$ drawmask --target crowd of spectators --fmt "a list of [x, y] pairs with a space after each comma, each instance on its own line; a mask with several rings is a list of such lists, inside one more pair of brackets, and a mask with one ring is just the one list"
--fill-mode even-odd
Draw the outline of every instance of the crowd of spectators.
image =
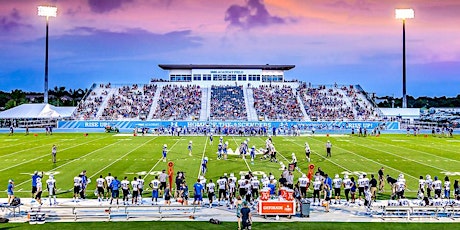
[[311, 119], [322, 120], [354, 120], [354, 113], [353, 108], [349, 107], [346, 102], [343, 95], [336, 90], [332, 88], [327, 89], [326, 86], [311, 87], [307, 87], [306, 84], [302, 84], [298, 89], [307, 114], [309, 115]]
[[352, 104], [352, 105], [356, 112], [354, 119], [359, 120], [375, 120], [378, 116], [378, 114], [374, 107], [375, 106], [370, 105], [368, 101], [367, 100], [363, 100], [364, 97], [360, 91], [355, 90], [355, 89], [352, 84], [348, 87], [344, 86], [340, 89], [345, 92], [346, 92], [347, 97], [349, 98]]
[[214, 86], [214, 84], [211, 88], [211, 109], [210, 120], [247, 120], [247, 111], [246, 109], [244, 95], [242, 86]]
[[101, 119], [113, 120], [126, 119], [138, 119], [145, 120], [150, 110], [153, 100], [154, 95], [157, 88], [157, 86], [152, 84], [144, 85], [141, 89], [136, 83], [131, 86], [123, 86], [118, 89], [117, 93], [115, 93], [110, 97], [104, 110], [102, 114]]
[[200, 86], [194, 85], [181, 86], [173, 85], [166, 85], [162, 89], [156, 110], [153, 116], [153, 119], [170, 120], [177, 120], [198, 119], [200, 114], [201, 108], [202, 91]]
[[297, 121], [302, 120], [303, 116], [301, 109], [296, 97], [293, 92], [292, 88], [289, 86], [277, 86], [261, 85], [258, 87], [253, 89], [254, 95], [254, 107], [259, 117], [265, 117], [266, 120], [282, 120]]
[[102, 103], [108, 94], [108, 90], [112, 87], [110, 83], [106, 84], [107, 85], [101, 84], [99, 85], [99, 89], [93, 89], [89, 94], [86, 99], [82, 101], [78, 105], [76, 109], [73, 114], [74, 119], [79, 120], [85, 120], [96, 119], [97, 114], [100, 108]]

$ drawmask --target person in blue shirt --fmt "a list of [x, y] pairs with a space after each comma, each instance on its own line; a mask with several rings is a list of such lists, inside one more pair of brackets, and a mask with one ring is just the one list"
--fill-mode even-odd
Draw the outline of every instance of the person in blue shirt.
[[192, 142], [190, 139], [188, 147], [189, 155], [190, 156], [192, 156]]
[[201, 205], [202, 199], [203, 190], [204, 190], [203, 186], [200, 182], [200, 179], [197, 179], [197, 182], [193, 185], [194, 189], [194, 198], [193, 205], [196, 205], [196, 202], [199, 205]]
[[327, 184], [327, 191], [326, 189], [327, 194], [326, 196], [330, 198], [332, 194], [332, 180], [328, 175], [328, 174], [325, 175], [325, 179], [324, 183]]
[[166, 162], [167, 152], [168, 151], [167, 148], [167, 144], [165, 144], [163, 145], [162, 156], [163, 162]]
[[117, 206], [119, 202], [118, 203], [119, 195], [120, 181], [118, 180], [116, 176], [115, 176], [110, 185], [110, 186], [112, 189], [112, 194], [110, 202], [111, 205], [114, 198], [115, 198], [117, 202]]
[[222, 152], [223, 148], [222, 147], [222, 143], [219, 143], [218, 146], [218, 155], [217, 159], [219, 160], [222, 159]]
[[203, 176], [205, 176], [206, 172], [207, 172], [207, 168], [208, 158], [206, 157], [204, 157], [202, 163], [201, 171]]
[[37, 191], [37, 178], [42, 178], [43, 173], [42, 171], [41, 175], [38, 174], [38, 170], [37, 172], [36, 170], [32, 176], [32, 198], [34, 198], [35, 194]]
[[255, 154], [255, 146], [252, 146], [250, 153], [251, 159], [251, 164], [254, 164]]
[[210, 145], [214, 144], [213, 143], [213, 135], [214, 134], [210, 133], [209, 140], [210, 141]]
[[14, 181], [11, 179], [10, 178], [7, 188], [8, 200], [7, 204], [10, 204], [13, 200], [15, 198], [14, 193]]

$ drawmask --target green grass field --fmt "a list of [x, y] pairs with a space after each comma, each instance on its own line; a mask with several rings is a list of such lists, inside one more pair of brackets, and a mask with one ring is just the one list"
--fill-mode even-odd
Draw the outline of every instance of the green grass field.
[[[82, 133], [56, 134], [48, 137], [41, 133], [37, 136], [18, 134], [11, 136], [3, 133], [0, 137], [0, 184], [4, 193], [0, 196], [5, 198], [8, 179], [15, 179], [15, 194], [20, 197], [31, 197], [31, 174], [36, 170], [55, 174], [59, 197], [72, 197], [73, 177], [85, 169], [93, 182], [89, 186], [89, 190], [94, 188], [96, 178], [100, 175], [106, 176], [110, 172], [119, 178], [128, 176], [130, 180], [137, 175], [143, 175], [147, 184], [163, 169], [167, 169], [167, 162], [161, 161], [162, 144], [168, 144], [168, 161], [175, 162], [174, 171], [185, 171], [188, 185], [192, 186], [199, 174], [202, 157], [206, 156], [210, 159], [206, 178], [215, 180], [225, 173], [234, 173], [238, 176], [241, 172], [251, 171], [258, 175], [272, 173], [278, 177], [281, 173], [279, 164], [257, 158], [254, 164], [234, 156], [229, 156], [228, 160], [215, 160], [219, 136], [215, 135], [213, 145], [210, 144], [208, 138], [203, 136], [183, 136], [179, 137], [163, 136], [148, 137], [120, 136], [103, 133], [91, 133], [86, 137]], [[307, 140], [312, 150], [312, 164], [320, 167], [331, 176], [337, 173], [341, 175], [346, 172], [356, 175], [362, 172], [376, 174], [380, 167], [385, 167], [385, 173], [395, 177], [403, 173], [407, 181], [409, 197], [415, 197], [419, 176], [428, 174], [442, 178], [446, 175], [450, 176], [451, 181], [460, 177], [460, 162], [459, 153], [460, 141], [455, 138], [446, 138], [398, 135], [383, 135], [379, 137], [321, 136], [283, 137], [272, 137], [279, 154], [277, 158], [287, 165], [293, 151], [299, 160], [298, 166], [305, 174], [309, 163], [305, 161], [304, 144]], [[233, 151], [246, 137], [224, 136], [224, 141], [229, 141], [229, 146]], [[265, 137], [250, 137], [249, 146], [254, 145], [258, 148], [265, 146]], [[332, 158], [325, 158], [325, 140], [329, 140], [333, 143]], [[54, 143], [58, 146], [57, 163], [51, 163], [51, 148]], [[187, 144], [191, 139], [193, 143], [193, 156], [188, 156]], [[389, 193], [379, 194], [382, 199], [388, 198]], [[297, 171], [294, 177], [298, 178], [301, 174]], [[88, 192], [91, 199], [93, 192]]]

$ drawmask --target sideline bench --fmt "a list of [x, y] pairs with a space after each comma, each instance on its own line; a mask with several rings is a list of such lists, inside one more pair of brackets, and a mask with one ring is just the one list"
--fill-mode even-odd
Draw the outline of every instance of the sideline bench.
[[381, 217], [384, 221], [387, 218], [407, 218], [409, 221], [413, 218], [431, 218], [438, 219], [441, 217], [445, 217], [453, 219], [460, 217], [460, 206], [385, 206], [381, 209], [383, 209]]
[[115, 218], [120, 217], [126, 218], [127, 221], [131, 218], [152, 217], [156, 217], [162, 220], [163, 218], [178, 217], [194, 218], [197, 211], [201, 210], [201, 206], [183, 205], [123, 205], [105, 205], [100, 206], [51, 206], [31, 207], [29, 213], [45, 213], [47, 218], [56, 219], [72, 218], [75, 221], [79, 219], [92, 218], [99, 218], [106, 219], [109, 221]]

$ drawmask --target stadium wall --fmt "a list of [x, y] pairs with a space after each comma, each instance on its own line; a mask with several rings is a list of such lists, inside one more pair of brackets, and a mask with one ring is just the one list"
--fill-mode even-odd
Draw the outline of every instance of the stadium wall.
[[226, 126], [235, 127], [243, 127], [252, 126], [273, 128], [274, 127], [291, 127], [296, 125], [302, 129], [309, 129], [314, 128], [318, 130], [336, 130], [357, 128], [361, 127], [369, 130], [369, 132], [373, 129], [379, 127], [385, 130], [400, 130], [400, 122], [387, 122], [365, 121], [320, 121], [290, 122], [292, 121], [284, 122], [275, 122], [253, 121], [210, 121], [206, 122], [200, 121], [98, 121], [96, 120], [92, 121], [58, 121], [57, 127], [63, 129], [97, 129], [104, 128], [107, 126], [116, 127], [120, 129], [132, 129], [142, 127], [154, 128], [174, 126], [185, 127], [197, 127], [201, 126], [222, 127]]

